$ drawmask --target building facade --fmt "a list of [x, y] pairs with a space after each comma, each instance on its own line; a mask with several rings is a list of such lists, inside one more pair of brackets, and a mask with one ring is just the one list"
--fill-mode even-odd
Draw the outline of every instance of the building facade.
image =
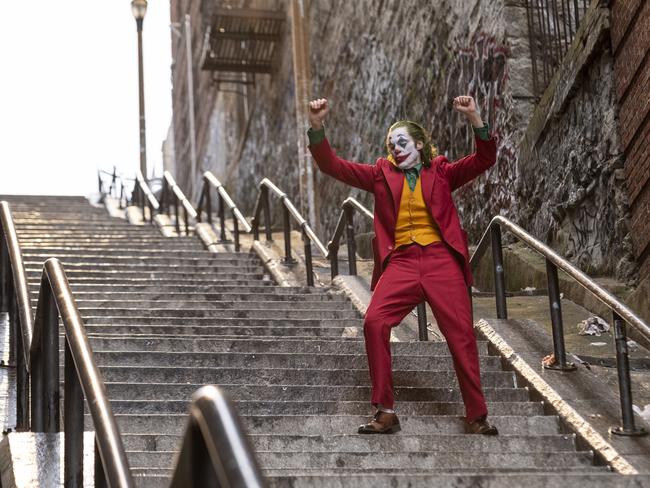
[[[483, 116], [498, 137], [498, 165], [454, 197], [471, 240], [476, 242], [494, 214], [505, 215], [558, 250], [590, 274], [613, 276], [634, 285], [647, 275], [650, 238], [648, 140], [649, 134], [648, 3], [641, 0], [579, 0], [577, 10], [562, 10], [567, 2], [547, 2], [552, 6], [542, 8], [528, 0], [433, 1], [361, 0], [302, 1], [309, 40], [310, 89], [313, 97], [328, 97], [332, 106], [326, 133], [341, 156], [371, 163], [385, 152], [384, 139], [390, 123], [407, 117], [429, 128], [438, 151], [453, 160], [473, 151], [472, 130], [450, 109], [450, 98], [469, 93], [478, 100]], [[301, 201], [298, 135], [307, 127], [297, 127], [290, 0], [222, 2], [211, 0], [173, 0], [172, 17], [178, 31], [173, 33], [174, 127], [176, 179], [196, 197], [201, 173], [211, 169], [247, 213], [253, 210], [257, 182], [267, 176], [296, 202]], [[230, 8], [282, 12], [286, 17], [269, 74], [221, 73], [199, 69], [216, 10]], [[345, 186], [315, 171], [314, 187], [321, 240], [328, 241], [337, 219], [339, 204], [350, 194], [371, 207], [372, 196]], [[194, 111], [195, 167], [191, 168], [190, 101]], [[188, 95], [187, 53], [192, 52], [193, 96]], [[191, 32], [191, 51], [184, 42], [185, 32]], [[235, 83], [219, 82], [227, 76]]]

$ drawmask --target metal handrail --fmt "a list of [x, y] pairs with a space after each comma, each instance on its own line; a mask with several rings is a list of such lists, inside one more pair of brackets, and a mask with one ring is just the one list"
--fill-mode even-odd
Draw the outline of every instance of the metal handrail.
[[290, 233], [291, 229], [290, 216], [295, 220], [301, 229], [304, 246], [307, 281], [308, 286], [314, 286], [313, 269], [311, 247], [312, 242], [324, 258], [328, 258], [328, 249], [324, 246], [311, 227], [298, 211], [285, 193], [281, 190], [267, 178], [263, 178], [259, 184], [259, 191], [254, 211], [254, 216], [252, 220], [254, 239], [259, 241], [260, 211], [264, 211], [266, 241], [271, 243], [272, 239], [269, 191], [282, 201], [283, 209], [283, 225], [285, 252], [283, 260], [284, 264], [293, 264], [297, 261], [292, 257]]
[[166, 212], [171, 218], [170, 207], [170, 202], [174, 209], [175, 223], [176, 233], [180, 236], [181, 232], [179, 212], [179, 203], [183, 208], [183, 214], [185, 235], [189, 235], [189, 218], [197, 219], [197, 212], [180, 188], [169, 171], [165, 171], [163, 177], [163, 184], [161, 196], [161, 206], [162, 212]]
[[266, 486], [255, 458], [254, 453], [241, 425], [240, 421], [229, 401], [220, 388], [209, 384], [193, 393], [190, 409], [190, 416], [172, 478], [171, 488], [199, 487], [216, 486], [239, 488], [262, 488]]
[[131, 205], [140, 205], [143, 216], [143, 221], [147, 222], [147, 217], [145, 209], [149, 208], [149, 222], [153, 223], [154, 210], [159, 210], [160, 206], [143, 175], [140, 170], [136, 170], [136, 177], [133, 190], [131, 196]]
[[105, 386], [90, 345], [83, 320], [77, 307], [62, 265], [56, 258], [49, 258], [44, 264], [35, 316], [33, 338], [30, 349], [30, 356], [32, 415], [31, 431], [55, 433], [60, 431], [59, 335], [59, 315], [65, 331], [64, 340], [65, 356], [64, 365], [64, 478], [66, 487], [83, 487], [83, 475], [84, 396], [88, 401], [88, 408], [96, 430], [95, 441], [95, 486], [128, 487], [135, 486], [132, 478], [121, 437], [109, 402]]
[[548, 369], [563, 371], [571, 371], [576, 369], [574, 365], [566, 361], [562, 315], [558, 276], [558, 269], [563, 271], [598, 299], [612, 311], [616, 346], [616, 356], [622, 417], [622, 426], [611, 427], [610, 431], [614, 434], [636, 436], [648, 434], [645, 429], [635, 427], [629, 369], [626, 322], [645, 338], [650, 340], [650, 327], [623, 303], [580, 270], [539, 240], [505, 217], [495, 216], [486, 230], [470, 260], [471, 267], [475, 267], [490, 244], [492, 251], [497, 317], [503, 319], [507, 319], [507, 311], [501, 233], [502, 228], [509, 232], [522, 242], [545, 258], [549, 293], [549, 302], [553, 336], [555, 362], [544, 366]]
[[233, 232], [236, 252], [240, 251], [240, 235], [239, 224], [241, 224], [246, 233], [252, 232], [252, 227], [238, 208], [227, 192], [222, 184], [210, 171], [206, 171], [203, 176], [203, 186], [197, 207], [197, 211], [198, 215], [197, 220], [201, 223], [203, 210], [206, 212], [208, 224], [213, 225], [212, 214], [212, 209], [211, 186], [217, 190], [218, 200], [218, 212], [220, 223], [220, 242], [228, 242], [226, 237], [225, 218], [225, 207], [227, 206], [231, 213], [233, 224]]
[[[357, 212], [369, 219], [370, 221], [374, 221], [373, 213], [354, 198], [348, 196], [341, 206], [341, 212], [335, 230], [331, 239], [327, 244], [328, 254], [327, 256], [330, 261], [331, 277], [333, 280], [339, 273], [339, 268], [338, 253], [340, 246], [340, 241], [344, 232], [346, 233], [348, 257], [348, 262], [349, 274], [353, 276], [357, 276], [356, 255], [356, 244], [354, 230], [354, 213]], [[417, 306], [418, 329], [420, 341], [428, 341], [428, 336], [426, 309], [424, 302], [420, 302]]]
[[[118, 174], [115, 166], [112, 173], [104, 170], [98, 170], [98, 187], [100, 198], [100, 203], [103, 202], [106, 196], [111, 196], [118, 199], [119, 208], [122, 209], [126, 207], [126, 203], [128, 203], [129, 199], [126, 195], [126, 188], [125, 181], [135, 181], [135, 179], [126, 178], [122, 175]], [[104, 191], [104, 182], [101, 174], [111, 176], [111, 182], [108, 190]], [[118, 183], [120, 188], [119, 193], [117, 191]], [[112, 192], [114, 188], [116, 192]]]
[[17, 430], [27, 430], [29, 426], [29, 393], [28, 389], [30, 369], [29, 358], [29, 349], [32, 342], [33, 324], [29, 292], [24, 263], [9, 203], [3, 200], [0, 205], [0, 310], [8, 312], [11, 330], [12, 342], [16, 347], [15, 359], [17, 391], [16, 408]]

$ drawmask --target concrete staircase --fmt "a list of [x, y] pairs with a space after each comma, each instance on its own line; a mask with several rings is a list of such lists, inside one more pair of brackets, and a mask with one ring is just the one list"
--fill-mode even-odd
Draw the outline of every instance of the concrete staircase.
[[[574, 434], [563, 432], [558, 416], [545, 415], [543, 403], [530, 400], [529, 391], [517, 384], [515, 373], [503, 369], [500, 358], [489, 354], [486, 343], [480, 342], [482, 378], [493, 423], [501, 430], [498, 438], [463, 434], [463, 406], [445, 343], [392, 342], [394, 375], [402, 432], [392, 436], [361, 436], [355, 431], [372, 413], [361, 317], [341, 295], [327, 289], [278, 287], [266, 280], [260, 260], [250, 253], [211, 253], [204, 250], [196, 237], [163, 238], [155, 227], [130, 225], [77, 197], [2, 197], [11, 203], [34, 300], [43, 261], [53, 255], [63, 262], [94, 349], [128, 453], [130, 464], [140, 486], [167, 486], [186, 421], [190, 394], [206, 383], [221, 385], [231, 396], [242, 418], [270, 486], [312, 487], [443, 486], [630, 486], [628, 478], [610, 473], [605, 466], [597, 466], [591, 452], [578, 450]], [[86, 429], [94, 429], [88, 417]]]

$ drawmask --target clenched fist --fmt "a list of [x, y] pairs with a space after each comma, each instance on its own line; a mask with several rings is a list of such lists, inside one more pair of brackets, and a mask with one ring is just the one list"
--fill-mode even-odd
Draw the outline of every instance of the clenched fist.
[[320, 130], [323, 126], [323, 122], [329, 110], [328, 102], [327, 99], [321, 98], [309, 102], [309, 119], [312, 129], [316, 130]]
[[453, 108], [460, 113], [463, 114], [474, 127], [482, 127], [483, 124], [474, 99], [470, 96], [460, 96], [453, 99]]

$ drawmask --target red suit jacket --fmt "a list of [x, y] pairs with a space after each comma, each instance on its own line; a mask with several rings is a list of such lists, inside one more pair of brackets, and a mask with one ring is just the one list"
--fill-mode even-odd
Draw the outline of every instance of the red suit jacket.
[[[375, 265], [371, 285], [373, 291], [394, 248], [394, 235], [404, 178], [403, 173], [385, 158], [379, 158], [374, 165], [351, 162], [338, 157], [325, 139], [321, 143], [309, 146], [311, 153], [321, 171], [347, 184], [373, 193], [375, 198], [374, 219], [375, 237], [372, 242]], [[443, 156], [438, 156], [431, 160], [431, 167], [423, 167], [420, 175], [423, 194], [425, 202], [439, 228], [442, 238], [461, 258], [465, 279], [468, 286], [473, 282], [469, 261], [467, 234], [461, 227], [459, 217], [451, 195], [454, 190], [475, 178], [492, 166], [496, 160], [496, 142], [493, 136], [485, 142], [476, 136], [476, 152], [470, 155], [451, 163]]]

